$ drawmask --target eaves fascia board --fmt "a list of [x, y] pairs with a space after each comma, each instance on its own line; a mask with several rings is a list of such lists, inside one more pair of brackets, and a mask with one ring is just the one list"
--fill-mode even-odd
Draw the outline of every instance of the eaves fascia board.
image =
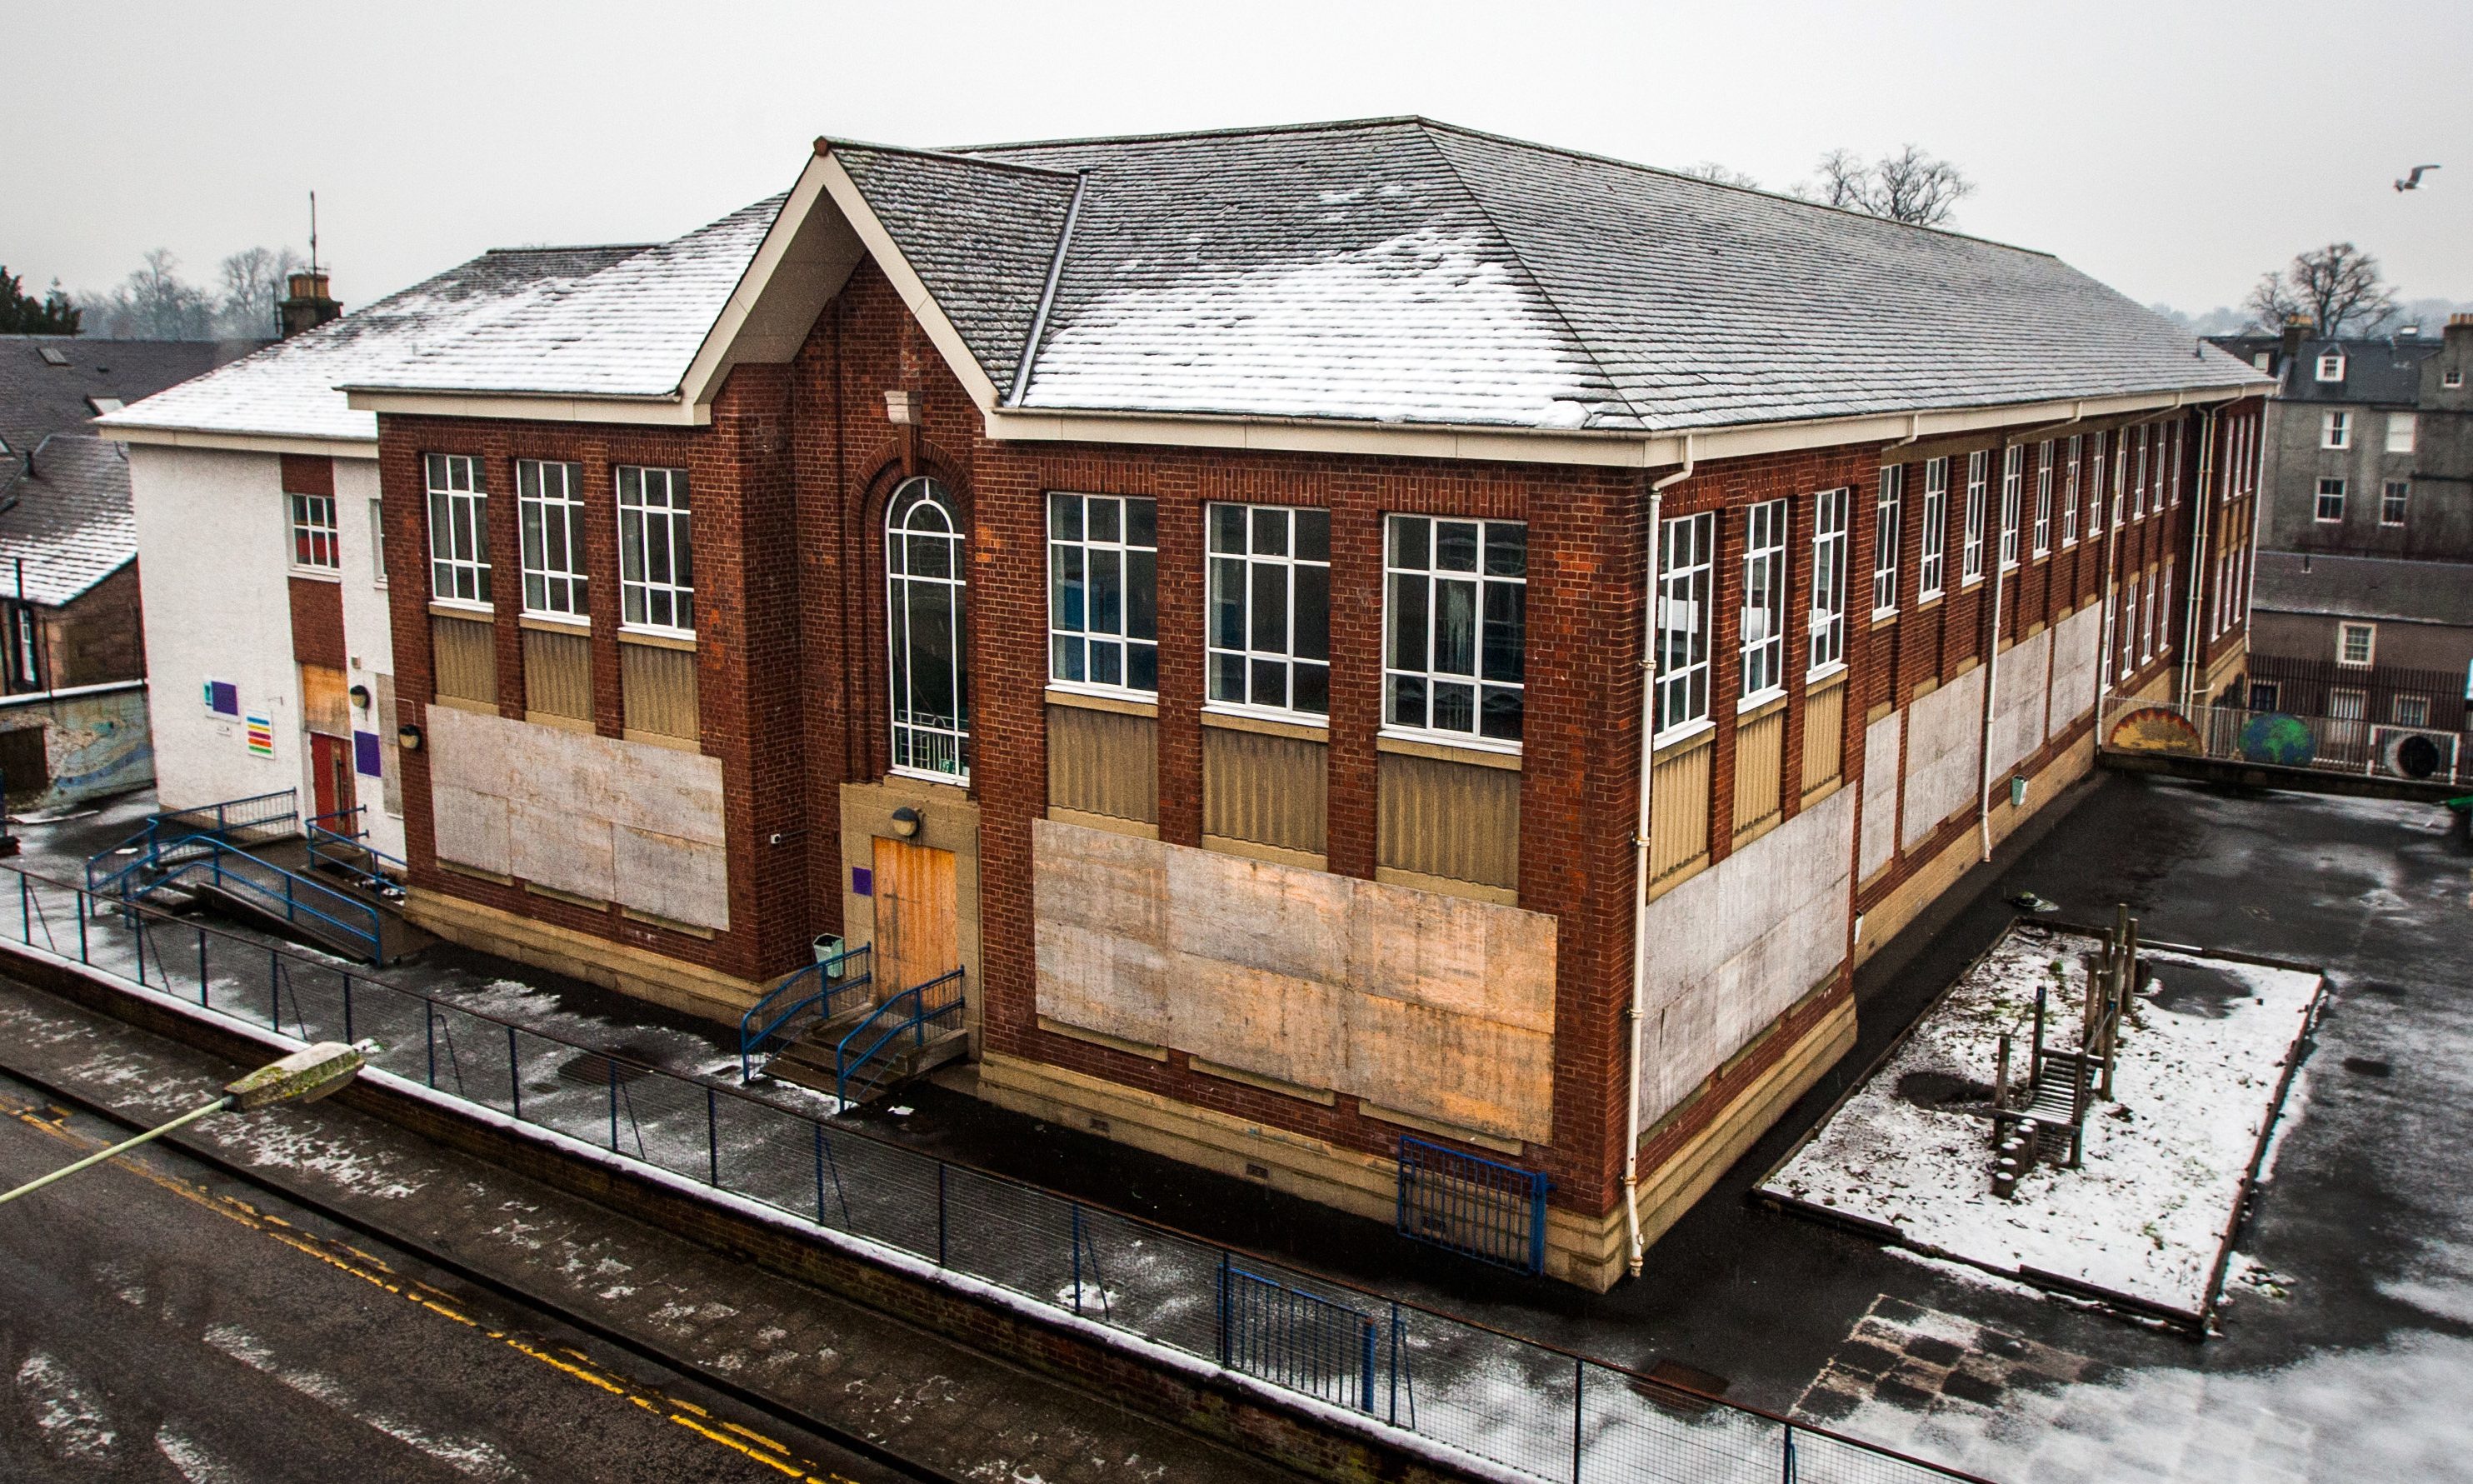
[[675, 396], [632, 398], [520, 395], [482, 392], [416, 392], [400, 390], [345, 389], [350, 408], [383, 414], [507, 420], [573, 422], [658, 426], [705, 426], [712, 420], [709, 403], [687, 403]]
[[710, 397], [730, 368], [730, 352], [776, 271], [780, 266], [807, 215], [824, 190], [822, 157], [812, 156], [801, 174], [681, 379], [682, 396], [686, 403], [706, 409], [702, 421], [708, 421]]
[[892, 237], [827, 141], [818, 140], [815, 173], [868, 251], [984, 416], [993, 414], [999, 393], [960, 334]]
[[379, 455], [376, 439], [341, 438], [152, 425], [112, 425], [106, 426], [99, 436], [124, 443], [256, 453], [292, 454], [374, 461]]

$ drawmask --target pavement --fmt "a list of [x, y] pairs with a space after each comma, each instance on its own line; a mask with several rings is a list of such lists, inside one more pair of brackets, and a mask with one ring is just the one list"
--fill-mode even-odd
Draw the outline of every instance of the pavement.
[[[0, 1209], [0, 1478], [18, 1479], [324, 1479], [885, 1480], [904, 1476], [834, 1441], [853, 1437], [943, 1477], [1019, 1481], [1188, 1480], [1239, 1484], [1294, 1477], [1041, 1376], [1037, 1376], [328, 1103], [209, 1118], [174, 1137], [249, 1174], [231, 1179], [159, 1144]], [[204, 1102], [233, 1067], [3, 978], [0, 982], [0, 1184], [14, 1185], [126, 1133], [48, 1107], [40, 1083], [147, 1123]], [[757, 1410], [687, 1377], [711, 1376], [772, 1406]], [[380, 1242], [319, 1217], [314, 1206], [397, 1239]], [[488, 1281], [488, 1289], [436, 1269], [420, 1253]]]

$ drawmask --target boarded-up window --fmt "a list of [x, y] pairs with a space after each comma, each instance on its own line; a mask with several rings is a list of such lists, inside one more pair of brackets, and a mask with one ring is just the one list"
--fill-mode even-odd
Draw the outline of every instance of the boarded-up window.
[[300, 667], [303, 724], [307, 731], [348, 740], [352, 734], [351, 711], [347, 678], [341, 669], [304, 662]]
[[1047, 708], [1048, 801], [1051, 810], [1155, 826], [1158, 819], [1157, 799], [1156, 721], [1148, 716], [1070, 706], [1051, 706]]
[[530, 713], [589, 723], [592, 719], [591, 650], [588, 634], [528, 626], [523, 633], [526, 705]]
[[1378, 865], [1393, 870], [1517, 892], [1521, 774], [1517, 770], [1387, 752], [1379, 758]]
[[1322, 742], [1208, 726], [1204, 730], [1204, 832], [1207, 844], [1235, 844], [1322, 859], [1326, 854], [1326, 750]]
[[494, 706], [498, 698], [493, 625], [488, 620], [435, 613], [431, 616], [436, 693], [441, 700], [458, 700]]
[[1715, 746], [1713, 737], [1705, 737], [1696, 744], [1666, 753], [1656, 760], [1652, 778], [1650, 874], [1654, 882], [1701, 865], [1708, 859]]
[[699, 737], [695, 650], [623, 640], [620, 646], [625, 726], [628, 732], [689, 740]]
[[1809, 694], [1805, 706], [1802, 758], [1802, 790], [1806, 798], [1837, 781], [1842, 770], [1844, 709], [1848, 686], [1841, 682]]
[[1736, 737], [1734, 827], [1739, 832], [1769, 821], [1780, 812], [1786, 713], [1783, 706], [1739, 726]]

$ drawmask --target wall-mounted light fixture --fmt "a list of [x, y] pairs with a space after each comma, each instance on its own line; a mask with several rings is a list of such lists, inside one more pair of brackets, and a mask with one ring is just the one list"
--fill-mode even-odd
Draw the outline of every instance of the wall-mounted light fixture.
[[891, 820], [895, 833], [903, 839], [913, 838], [919, 833], [923, 821], [920, 811], [904, 804], [892, 812]]
[[423, 744], [423, 734], [421, 729], [413, 725], [405, 725], [398, 728], [396, 738], [399, 748], [406, 752], [419, 752]]
[[366, 710], [372, 703], [372, 693], [367, 685], [356, 683], [349, 687], [348, 694], [354, 708]]

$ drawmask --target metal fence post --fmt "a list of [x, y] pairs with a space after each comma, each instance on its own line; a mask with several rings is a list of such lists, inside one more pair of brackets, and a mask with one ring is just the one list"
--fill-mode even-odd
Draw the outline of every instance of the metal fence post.
[[1079, 1316], [1082, 1312], [1082, 1282], [1081, 1279], [1082, 1259], [1083, 1216], [1079, 1203], [1075, 1202], [1069, 1207], [1073, 1268], [1072, 1273], [1074, 1312]]
[[209, 977], [207, 942], [204, 930], [202, 925], [197, 929], [199, 969], [201, 981], [200, 998], [199, 1002], [202, 1008], [207, 1008], [209, 1003], [208, 994]]
[[1789, 1422], [1784, 1424], [1782, 1462], [1783, 1466], [1782, 1479], [1784, 1484], [1795, 1484], [1797, 1473], [1797, 1465], [1793, 1424]]
[[[270, 1000], [269, 1027], [279, 1033], [279, 981], [280, 966], [276, 949], [269, 948], [269, 973], [268, 977]], [[140, 965], [142, 972], [142, 955]]]
[[427, 1085], [433, 1091], [436, 1088], [436, 1035], [437, 1014], [434, 1000], [424, 997], [424, 1026], [427, 1048]]
[[521, 1120], [519, 1054], [517, 1049], [516, 1025], [511, 1023], [506, 1027], [510, 1057], [511, 1114], [517, 1120]]
[[343, 991], [344, 1040], [348, 1043], [356, 1041], [353, 1031], [353, 1013], [352, 993], [353, 977], [348, 970], [342, 973]]
[[826, 1226], [825, 1186], [825, 1136], [822, 1122], [812, 1122], [817, 1225]]
[[708, 1184], [718, 1187], [717, 1094], [717, 1090], [708, 1083], [707, 1087], [708, 1103]]
[[617, 1067], [614, 1058], [604, 1056], [608, 1074], [610, 1140], [612, 1153], [617, 1153], [619, 1148], [618, 1124], [618, 1082]]
[[1573, 1419], [1572, 1473], [1573, 1484], [1581, 1484], [1583, 1439], [1583, 1397], [1586, 1360], [1574, 1356], [1574, 1402]]
[[1400, 1304], [1395, 1298], [1390, 1304], [1388, 1423], [1397, 1426], [1401, 1347]]
[[88, 919], [92, 903], [87, 894], [82, 890], [79, 894], [78, 906], [80, 959], [82, 965], [89, 963], [88, 935]]
[[940, 1159], [938, 1162], [937, 1240], [937, 1260], [940, 1267], [947, 1263], [948, 1246], [948, 1166]]
[[1216, 1286], [1217, 1334], [1218, 1362], [1224, 1368], [1233, 1369], [1233, 1351], [1231, 1297], [1230, 1253], [1223, 1247], [1220, 1257]]

